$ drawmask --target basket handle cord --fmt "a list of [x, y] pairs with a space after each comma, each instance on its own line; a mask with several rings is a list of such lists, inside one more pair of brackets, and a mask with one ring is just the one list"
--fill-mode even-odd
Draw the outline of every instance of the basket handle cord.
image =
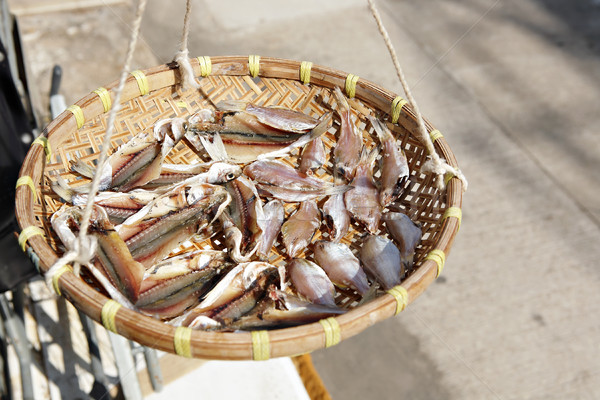
[[428, 151], [430, 158], [421, 166], [421, 172], [432, 172], [436, 174], [436, 184], [439, 190], [443, 190], [445, 187], [444, 175], [448, 173], [460, 179], [463, 184], [463, 190], [466, 191], [468, 184], [467, 180], [460, 170], [451, 166], [443, 159], [436, 152], [431, 138], [427, 131], [423, 118], [406, 80], [390, 38], [373, 0], [368, 0], [369, 8], [377, 24], [380, 33], [387, 47], [390, 54], [399, 79], [408, 100], [416, 115], [421, 140], [425, 145]]
[[61, 270], [61, 268], [69, 263], [74, 262], [73, 271], [77, 277], [79, 274], [80, 264], [89, 265], [92, 258], [94, 257], [96, 241], [91, 237], [87, 235], [89, 225], [95, 197], [98, 191], [100, 181], [101, 173], [97, 173], [103, 170], [108, 157], [108, 148], [110, 147], [111, 139], [114, 129], [114, 123], [117, 113], [121, 109], [120, 101], [122, 92], [129, 74], [134, 52], [139, 34], [141, 23], [147, 0], [139, 0], [133, 25], [132, 31], [124, 64], [122, 70], [118, 87], [115, 92], [114, 106], [110, 111], [108, 118], [107, 127], [103, 141], [98, 161], [96, 172], [94, 175], [87, 199], [86, 207], [82, 218], [80, 230], [78, 237], [73, 244], [73, 249], [67, 253], [53, 264], [51, 268], [46, 272], [46, 281], [51, 283], [55, 274]]
[[190, 27], [191, 5], [191, 0], [187, 0], [186, 10], [184, 18], [182, 38], [180, 51], [176, 53], [174, 60], [179, 65], [182, 82], [182, 87], [184, 91], [192, 88], [197, 89], [201, 88], [195, 78], [195, 74], [190, 62], [189, 58], [188, 43], [188, 39]]

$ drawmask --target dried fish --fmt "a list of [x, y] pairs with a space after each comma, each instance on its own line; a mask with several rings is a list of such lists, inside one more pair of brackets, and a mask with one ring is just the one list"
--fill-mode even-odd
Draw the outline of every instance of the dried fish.
[[350, 226], [350, 215], [347, 210], [344, 200], [344, 194], [334, 194], [329, 197], [322, 206], [323, 215], [323, 219], [329, 235], [330, 235], [331, 241], [338, 242], [347, 234]]
[[323, 269], [315, 263], [304, 259], [294, 259], [287, 264], [287, 269], [291, 282], [298, 293], [313, 303], [335, 307], [335, 289], [333, 284]]
[[325, 241], [317, 241], [314, 246], [314, 256], [317, 263], [327, 274], [333, 283], [338, 287], [345, 288], [349, 287], [357, 291], [359, 294], [364, 295], [369, 291], [369, 286], [366, 274], [363, 270], [357, 257], [352, 252], [348, 246], [342, 243], [336, 243]]
[[165, 319], [179, 315], [188, 308], [196, 305], [200, 302], [200, 298], [211, 288], [217, 278], [228, 271], [233, 266], [228, 260], [225, 252], [211, 250], [197, 250], [177, 256], [168, 258], [156, 264], [146, 271], [141, 285], [139, 297], [135, 305], [140, 311], [158, 318]]
[[117, 227], [117, 231], [129, 248], [133, 257], [147, 267], [162, 259], [181, 243], [203, 230], [220, 216], [231, 200], [231, 197], [223, 187], [203, 183], [181, 185], [159, 197], [144, 207]]
[[400, 252], [392, 241], [383, 236], [377, 236], [371, 235], [366, 238], [362, 245], [360, 253], [360, 258], [366, 271], [375, 278], [376, 281], [382, 285], [385, 290], [388, 290], [400, 283], [405, 271], [404, 266], [401, 260]]
[[334, 149], [335, 164], [338, 169], [349, 182], [354, 176], [354, 171], [359, 161], [363, 145], [362, 135], [358, 131], [352, 120], [352, 113], [348, 102], [339, 87], [335, 87], [333, 93], [337, 103], [338, 111], [341, 121], [340, 131], [336, 145]]
[[406, 215], [402, 213], [393, 212], [384, 213], [384, 219], [387, 230], [392, 237], [398, 244], [402, 261], [407, 268], [411, 267], [413, 263], [413, 259], [415, 252], [417, 246], [421, 240], [422, 234], [421, 228], [417, 225]]
[[395, 200], [400, 194], [403, 184], [408, 178], [410, 173], [407, 159], [404, 153], [398, 146], [394, 137], [387, 127], [382, 122], [375, 118], [369, 117], [370, 120], [381, 144], [383, 150], [381, 162], [381, 171], [379, 200], [381, 205], [385, 207]]
[[364, 225], [370, 233], [376, 233], [379, 228], [379, 225], [382, 214], [382, 210], [378, 200], [378, 191], [373, 179], [373, 169], [374, 163], [378, 154], [375, 147], [367, 157], [364, 151], [360, 162], [356, 168], [355, 175], [351, 185], [353, 188], [345, 193], [344, 197], [346, 208], [353, 218]]
[[325, 164], [327, 160], [326, 158], [325, 149], [321, 138], [316, 138], [308, 143], [303, 149], [299, 165], [299, 171], [305, 174], [312, 173], [312, 170], [316, 170]]
[[305, 201], [300, 204], [298, 209], [282, 226], [281, 231], [283, 242], [289, 257], [293, 258], [298, 256], [310, 243], [321, 223], [320, 212], [318, 207], [315, 201]]

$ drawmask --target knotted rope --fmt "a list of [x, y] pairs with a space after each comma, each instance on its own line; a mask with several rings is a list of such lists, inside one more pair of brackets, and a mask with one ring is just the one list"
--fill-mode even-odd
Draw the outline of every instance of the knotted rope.
[[180, 51], [176, 53], [174, 60], [178, 65], [180, 69], [180, 73], [183, 81], [181, 82], [183, 90], [187, 90], [192, 88], [197, 89], [201, 88], [195, 78], [195, 74], [189, 60], [188, 39], [190, 27], [191, 5], [191, 0], [187, 0], [186, 11], [184, 18], [184, 20], [181, 47]]
[[90, 222], [94, 201], [99, 187], [101, 174], [108, 157], [108, 151], [114, 127], [114, 123], [117, 113], [121, 107], [120, 102], [121, 95], [127, 79], [138, 37], [144, 11], [146, 6], [147, 0], [139, 0], [130, 40], [118, 87], [115, 92], [114, 105], [110, 112], [108, 117], [107, 128], [102, 145], [96, 170], [88, 193], [86, 206], [81, 221], [80, 231], [78, 237], [72, 244], [73, 248], [69, 251], [53, 264], [51, 268], [46, 272], [46, 281], [51, 283], [54, 276], [60, 269], [69, 263], [74, 262], [73, 272], [78, 276], [79, 275], [80, 265], [89, 265], [95, 254], [96, 246], [96, 241], [93, 237], [89, 237], [87, 233]]
[[460, 170], [451, 166], [443, 159], [436, 152], [431, 138], [427, 131], [422, 115], [410, 89], [399, 62], [393, 45], [386, 29], [383, 24], [382, 20], [373, 0], [368, 0], [369, 8], [377, 24], [379, 31], [382, 36], [390, 54], [399, 79], [405, 93], [406, 97], [415, 113], [417, 120], [418, 128], [421, 140], [426, 147], [430, 157], [421, 167], [421, 172], [432, 172], [436, 174], [436, 184], [439, 190], [443, 190], [445, 186], [444, 176], [448, 173], [460, 179], [463, 184], [463, 190], [467, 190], [468, 184], [467, 180]]

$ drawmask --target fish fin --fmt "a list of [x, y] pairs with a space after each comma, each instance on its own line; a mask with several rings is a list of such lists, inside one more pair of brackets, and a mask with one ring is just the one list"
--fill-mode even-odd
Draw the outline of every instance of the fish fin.
[[340, 88], [336, 86], [334, 89], [333, 93], [340, 111], [349, 111], [350, 107], [347, 100], [345, 96], [342, 92]]
[[219, 102], [216, 106], [218, 110], [228, 112], [236, 112], [245, 111], [248, 103], [244, 101], [240, 100], [224, 100]]
[[75, 192], [69, 185], [65, 179], [58, 175], [56, 181], [51, 183], [51, 187], [54, 192], [62, 198], [65, 202], [72, 203], [72, 199]]
[[215, 133], [213, 137], [213, 142], [211, 142], [206, 138], [202, 136], [199, 136], [200, 141], [209, 155], [213, 161], [228, 161], [229, 159], [226, 149], [219, 133]]
[[72, 161], [71, 164], [71, 170], [76, 172], [85, 177], [92, 179], [94, 175], [94, 171], [92, 167], [85, 163], [80, 159], [75, 160], [77, 161]]
[[262, 154], [257, 157], [257, 160], [267, 160], [273, 158], [277, 158], [285, 156], [289, 153], [294, 149], [303, 146], [313, 140], [323, 135], [329, 128], [332, 118], [332, 113], [328, 112], [321, 117], [319, 123], [308, 133], [303, 135], [295, 141], [289, 145], [281, 149], [267, 153]]
[[382, 121], [374, 117], [369, 115], [367, 118], [368, 118], [372, 125], [377, 135], [380, 142], [384, 142], [384, 141], [389, 139], [391, 134], [387, 128]]

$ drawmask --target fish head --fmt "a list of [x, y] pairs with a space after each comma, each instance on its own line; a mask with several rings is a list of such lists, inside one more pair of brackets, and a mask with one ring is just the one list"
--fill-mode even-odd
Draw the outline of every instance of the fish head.
[[211, 184], [217, 184], [229, 182], [239, 177], [242, 173], [241, 167], [235, 164], [228, 163], [222, 162], [217, 162], [212, 164], [207, 172], [208, 175], [207, 182]]
[[168, 145], [172, 147], [183, 137], [186, 132], [188, 128], [188, 123], [185, 119], [181, 118], [169, 118], [157, 122], [154, 127], [154, 138], [160, 142], [164, 142]]
[[203, 109], [191, 115], [187, 120], [187, 131], [196, 132], [200, 132], [206, 130], [206, 127], [217, 123], [220, 115], [220, 111], [216, 113], [213, 109]]

